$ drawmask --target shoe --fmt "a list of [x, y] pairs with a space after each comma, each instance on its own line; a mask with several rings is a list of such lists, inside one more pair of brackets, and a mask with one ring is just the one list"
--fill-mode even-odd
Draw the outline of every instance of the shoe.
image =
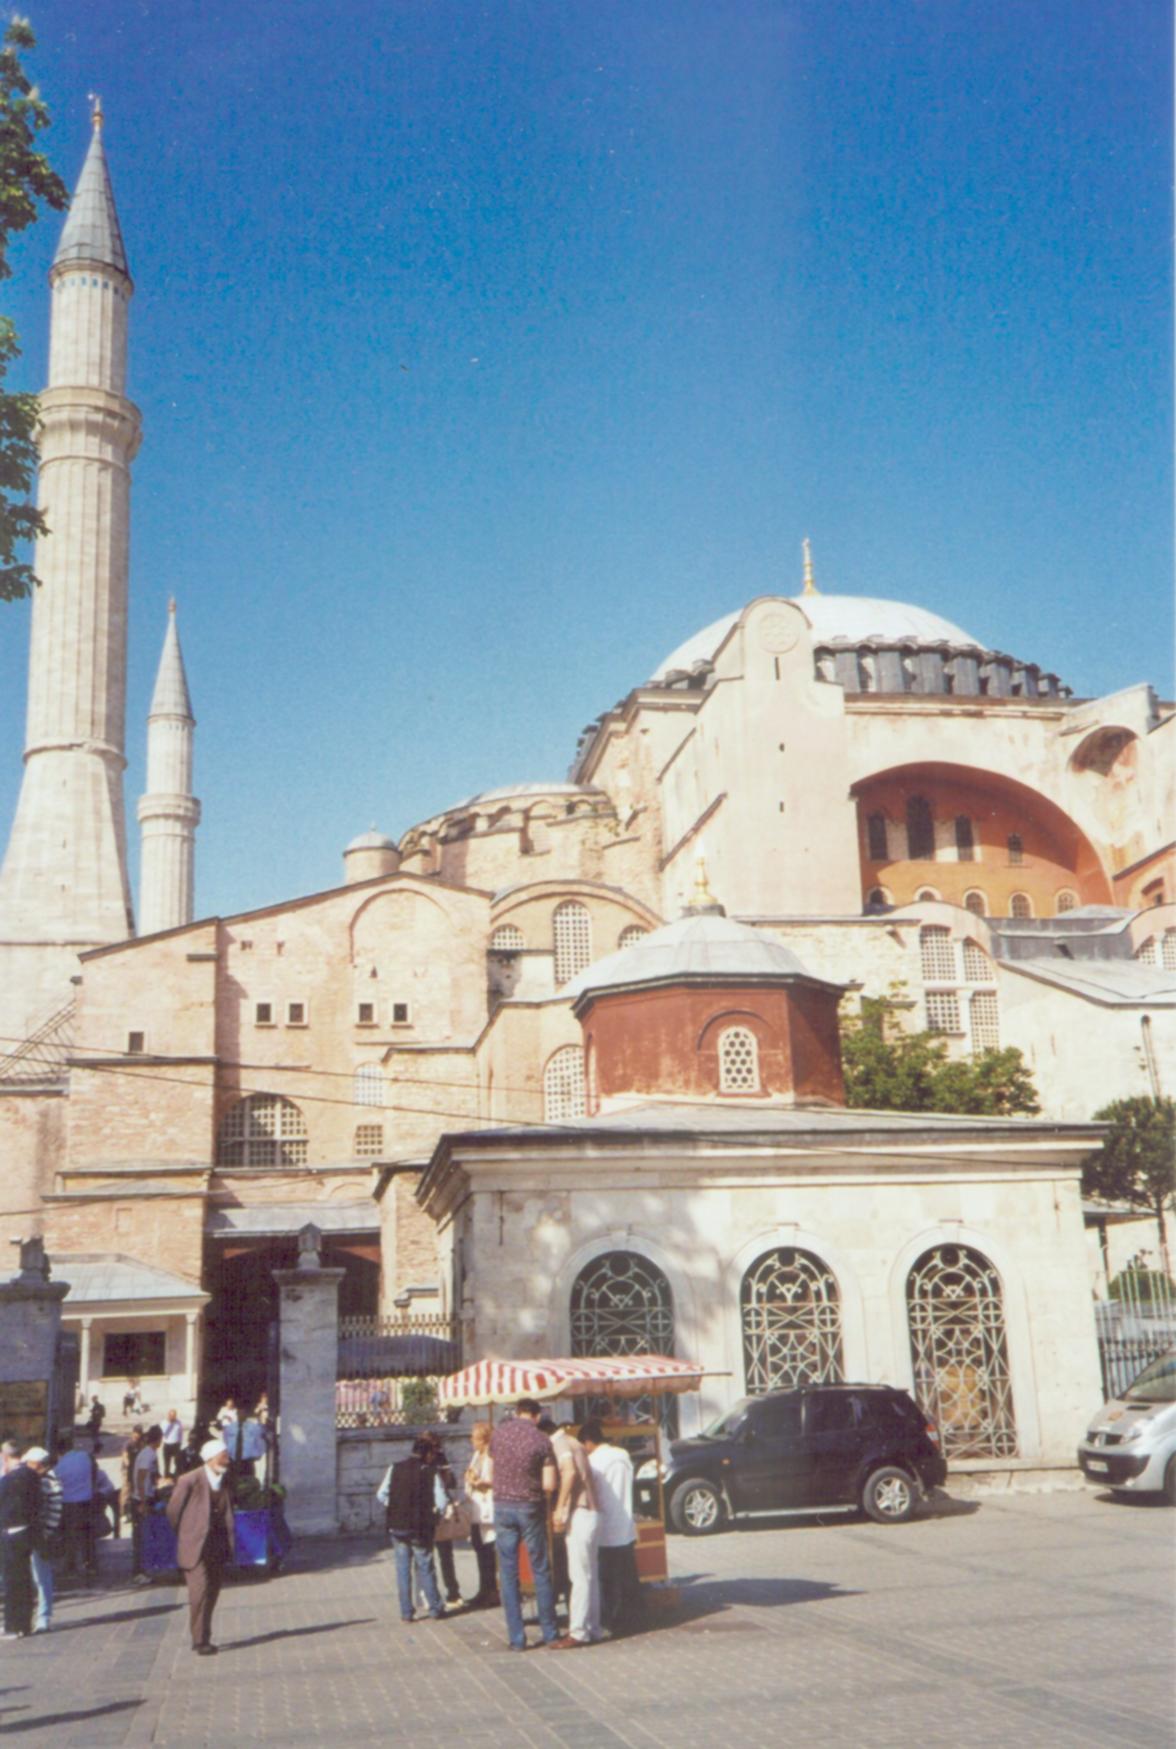
[[210, 1644], [205, 1644], [193, 1648], [197, 1656], [209, 1656], [218, 1654], [219, 1649], [216, 1645]]
[[448, 1616], [455, 1612], [443, 1608], [439, 1611], [431, 1611], [424, 1619], [437, 1621], [447, 1619]]
[[577, 1649], [587, 1645], [592, 1642], [578, 1640], [569, 1634], [545, 1643], [549, 1649]]
[[35, 1635], [44, 1634], [50, 1632], [50, 1623], [43, 1623], [45, 1624], [35, 1625], [31, 1632]]
[[509, 1642], [505, 1648], [508, 1652], [517, 1653], [522, 1653], [527, 1651], [531, 1648], [528, 1642], [518, 1643]]

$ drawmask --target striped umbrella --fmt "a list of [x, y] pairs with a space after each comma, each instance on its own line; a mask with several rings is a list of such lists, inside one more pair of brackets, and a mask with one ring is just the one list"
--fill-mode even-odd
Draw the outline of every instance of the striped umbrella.
[[704, 1369], [691, 1363], [659, 1355], [637, 1355], [622, 1357], [481, 1361], [441, 1380], [437, 1389], [443, 1407], [479, 1407], [510, 1404], [525, 1396], [540, 1401], [576, 1396], [635, 1397], [648, 1395], [679, 1394], [699, 1388]]

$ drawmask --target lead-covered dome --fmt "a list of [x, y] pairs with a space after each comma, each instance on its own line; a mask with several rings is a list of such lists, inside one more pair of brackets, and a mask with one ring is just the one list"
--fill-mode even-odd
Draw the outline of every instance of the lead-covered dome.
[[575, 1000], [591, 992], [699, 980], [751, 982], [784, 978], [811, 978], [798, 956], [769, 934], [716, 913], [709, 912], [686, 916], [650, 932], [631, 945], [593, 963], [568, 984], [564, 993]]
[[[979, 647], [975, 638], [951, 621], [927, 609], [910, 604], [860, 596], [813, 594], [789, 599], [808, 619], [815, 644], [835, 641], [934, 644], [947, 643], [954, 646]], [[742, 608], [710, 624], [677, 647], [651, 676], [655, 683], [663, 681], [673, 672], [689, 672], [700, 663], [709, 663], [742, 614]]]

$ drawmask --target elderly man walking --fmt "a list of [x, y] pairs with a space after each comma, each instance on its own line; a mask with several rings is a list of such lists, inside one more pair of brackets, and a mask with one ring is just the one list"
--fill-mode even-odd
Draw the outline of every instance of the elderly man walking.
[[224, 1443], [217, 1437], [201, 1446], [201, 1466], [186, 1473], [177, 1482], [165, 1511], [177, 1539], [177, 1563], [184, 1576], [188, 1592], [192, 1649], [198, 1656], [214, 1655], [218, 1649], [211, 1641], [212, 1614], [222, 1586], [224, 1569], [231, 1562], [234, 1551], [233, 1511], [226, 1480], [230, 1459]]
[[555, 1460], [551, 1440], [536, 1426], [542, 1412], [537, 1401], [520, 1398], [514, 1419], [501, 1423], [492, 1435], [494, 1526], [499, 1562], [500, 1588], [511, 1650], [527, 1650], [519, 1577], [519, 1543], [524, 1541], [530, 1558], [544, 1645], [550, 1645], [559, 1638], [546, 1536], [545, 1494], [554, 1490], [556, 1478]]

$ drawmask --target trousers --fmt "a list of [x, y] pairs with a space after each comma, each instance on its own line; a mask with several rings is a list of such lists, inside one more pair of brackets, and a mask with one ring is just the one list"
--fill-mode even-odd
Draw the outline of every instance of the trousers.
[[494, 1525], [498, 1557], [500, 1591], [510, 1645], [523, 1648], [526, 1644], [519, 1573], [519, 1544], [525, 1543], [531, 1563], [541, 1631], [545, 1643], [556, 1639], [559, 1632], [555, 1613], [550, 1562], [548, 1556], [545, 1508], [541, 1503], [495, 1500]]
[[36, 1606], [34, 1627], [39, 1630], [48, 1630], [51, 1621], [55, 1587], [53, 1565], [49, 1555], [34, 1546], [31, 1553], [31, 1571], [35, 1590]]
[[223, 1559], [216, 1554], [210, 1559], [206, 1558], [193, 1568], [185, 1570], [184, 1575], [188, 1593], [191, 1641], [193, 1647], [210, 1644], [213, 1612], [222, 1587], [224, 1566]]
[[644, 1608], [636, 1562], [636, 1543], [599, 1549], [599, 1562], [603, 1626], [615, 1637], [636, 1631], [641, 1624]]
[[31, 1631], [33, 1615], [34, 1590], [31, 1566], [31, 1536], [29, 1530], [23, 1529], [15, 1533], [0, 1530], [0, 1569], [4, 1584], [4, 1631], [9, 1634], [27, 1635]]
[[581, 1505], [571, 1513], [566, 1534], [567, 1559], [570, 1584], [569, 1619], [569, 1635], [583, 1644], [601, 1639], [601, 1607], [598, 1562], [598, 1545], [600, 1530], [600, 1514]]

